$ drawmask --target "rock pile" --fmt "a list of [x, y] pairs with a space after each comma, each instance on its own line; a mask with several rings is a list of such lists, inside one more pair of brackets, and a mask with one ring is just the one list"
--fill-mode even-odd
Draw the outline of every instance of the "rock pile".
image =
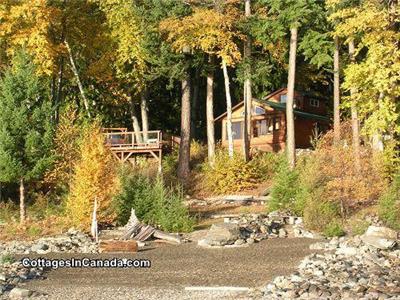
[[17, 287], [21, 283], [33, 279], [39, 279], [43, 278], [44, 271], [43, 268], [30, 268], [24, 267], [20, 261], [16, 262], [0, 262], [0, 299], [15, 299], [13, 298], [19, 299], [31, 296], [35, 292]]
[[86, 234], [76, 230], [71, 229], [66, 233], [58, 236], [42, 238], [34, 241], [11, 241], [0, 245], [0, 255], [13, 254], [26, 254], [33, 253], [44, 254], [52, 252], [82, 253], [98, 253], [98, 245]]
[[304, 229], [302, 219], [277, 212], [273, 212], [269, 214], [250, 214], [232, 217], [224, 217], [224, 223], [217, 224], [213, 224], [205, 237], [198, 241], [198, 245], [207, 247], [218, 246], [241, 246], [255, 243], [268, 238], [283, 238], [287, 237], [293, 232], [294, 237], [307, 237], [312, 238], [316, 235]]
[[[396, 245], [396, 241], [389, 239], [394, 236], [390, 229], [371, 226], [364, 235], [351, 238], [334, 238], [326, 243], [317, 243], [310, 246], [311, 249], [320, 250], [331, 250], [321, 254], [313, 254], [305, 258], [299, 266], [298, 271], [289, 276], [276, 277], [266, 288], [264, 294], [265, 299], [292, 299], [296, 298], [303, 299], [400, 299], [400, 251]], [[381, 238], [392, 241], [392, 243], [383, 245], [369, 242], [368, 237], [376, 236], [377, 231], [381, 234]], [[383, 232], [390, 233], [383, 238]]]

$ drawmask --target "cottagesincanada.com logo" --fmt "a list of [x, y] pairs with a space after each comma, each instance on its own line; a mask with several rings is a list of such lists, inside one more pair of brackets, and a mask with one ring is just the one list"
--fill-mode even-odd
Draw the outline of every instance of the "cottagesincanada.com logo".
[[26, 257], [21, 260], [21, 262], [24, 267], [35, 268], [49, 268], [53, 269], [64, 268], [151, 268], [151, 261], [147, 259], [135, 259], [121, 258], [99, 259], [85, 257], [83, 258], [54, 259], [40, 258], [30, 258]]

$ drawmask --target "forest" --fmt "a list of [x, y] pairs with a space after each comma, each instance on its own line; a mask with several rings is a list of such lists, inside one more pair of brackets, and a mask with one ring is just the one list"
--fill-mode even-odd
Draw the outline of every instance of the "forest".
[[[368, 224], [360, 216], [366, 213], [376, 214], [390, 227], [400, 229], [399, 109], [400, 88], [400, 7], [396, 0], [80, 0], [0, 0], [0, 225], [0, 237], [48, 235], [73, 226], [89, 231], [93, 207], [96, 202], [98, 223], [105, 226], [125, 223], [133, 207], [141, 220], [172, 232], [192, 231], [197, 220], [184, 204], [184, 199], [245, 192], [261, 186], [268, 188], [271, 198], [266, 205], [265, 210], [286, 210], [303, 217], [308, 228], [333, 236], [366, 230]], [[277, 152], [258, 151], [251, 146], [254, 135], [252, 124], [254, 102], [282, 88], [287, 90], [285, 109], [285, 148]], [[139, 156], [135, 165], [117, 163], [104, 139], [104, 128], [126, 128], [137, 136], [160, 130], [166, 143], [177, 136], [178, 144], [163, 152], [159, 168], [154, 160]], [[329, 124], [325, 130], [314, 132], [310, 142], [311, 151], [300, 155], [296, 145], [296, 92], [312, 95], [325, 105]], [[234, 147], [233, 109], [243, 101], [242, 147]], [[226, 132], [221, 134], [221, 123], [215, 119], [226, 112]], [[226, 146], [221, 140], [226, 133]]]

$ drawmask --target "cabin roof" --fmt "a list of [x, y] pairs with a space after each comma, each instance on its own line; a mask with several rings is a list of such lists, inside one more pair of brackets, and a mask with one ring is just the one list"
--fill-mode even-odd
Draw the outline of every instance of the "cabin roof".
[[[281, 88], [269, 94], [262, 99], [265, 100], [269, 99], [277, 94], [278, 94], [283, 91], [287, 89], [285, 88]], [[239, 102], [239, 103], [232, 107], [232, 112], [236, 110], [241, 107], [244, 103], [244, 101]], [[227, 112], [225, 112], [219, 116], [218, 117], [213, 120], [216, 121], [217, 121], [223, 118], [227, 115]], [[253, 98], [253, 100], [258, 102], [263, 103], [263, 102], [257, 99]]]
[[[329, 118], [325, 116], [311, 113], [306, 112], [299, 110], [294, 109], [293, 111], [295, 115], [297, 115], [305, 118], [318, 120], [321, 121], [329, 122]], [[273, 108], [278, 110], [282, 110], [285, 111], [286, 109], [286, 103], [281, 103], [265, 100], [260, 100], [261, 103], [264, 103]]]
[[[257, 99], [253, 98], [253, 101], [266, 105], [274, 109], [284, 111], [286, 110], [286, 103], [282, 103], [268, 100], [269, 99], [287, 89], [285, 88], [281, 88], [269, 94], [261, 99]], [[294, 114], [304, 118], [317, 120], [327, 122], [329, 122], [329, 118], [325, 116], [317, 114], [306, 112], [299, 110], [294, 109]], [[232, 112], [240, 108], [244, 103], [244, 101], [241, 101], [233, 107], [232, 108]], [[227, 116], [227, 111], [216, 118], [215, 118], [214, 122], [222, 119]]]

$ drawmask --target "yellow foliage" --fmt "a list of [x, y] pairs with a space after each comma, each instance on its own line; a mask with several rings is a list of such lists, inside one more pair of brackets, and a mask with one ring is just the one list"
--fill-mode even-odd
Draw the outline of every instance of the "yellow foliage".
[[18, 46], [24, 46], [33, 57], [35, 62], [38, 67], [38, 72], [47, 75], [51, 74], [53, 67], [56, 50], [54, 43], [50, 39], [48, 32], [50, 24], [59, 16], [59, 10], [53, 7], [47, 5], [48, 0], [25, 0], [23, 1], [6, 1], [0, 5], [0, 37], [8, 41], [7, 49], [8, 55], [13, 55]]
[[220, 12], [214, 9], [196, 8], [191, 15], [180, 19], [175, 17], [164, 20], [160, 24], [160, 30], [167, 33], [167, 40], [172, 43], [173, 48], [178, 51], [182, 52], [185, 47], [189, 47], [195, 50], [199, 50], [209, 54], [215, 54], [228, 64], [232, 66], [241, 59], [240, 51], [234, 39], [243, 38], [234, 26], [235, 23], [240, 16], [233, 6], [227, 6], [226, 12]]
[[99, 223], [111, 223], [115, 220], [116, 216], [111, 204], [112, 198], [119, 190], [119, 182], [117, 174], [116, 163], [113, 158], [110, 150], [104, 143], [104, 138], [99, 126], [99, 122], [95, 122], [87, 127], [84, 132], [80, 147], [80, 158], [75, 166], [70, 195], [67, 201], [67, 212], [71, 219], [74, 225], [85, 229], [89, 229], [95, 198], [98, 204], [97, 217]]
[[45, 174], [44, 182], [57, 187], [69, 186], [71, 181], [74, 164], [78, 161], [80, 153], [79, 152], [79, 141], [81, 133], [80, 127], [76, 124], [77, 120], [77, 113], [75, 109], [68, 107], [65, 112], [61, 114], [60, 120], [56, 132], [54, 142], [55, 146], [53, 152], [56, 157], [57, 158], [53, 168]]

